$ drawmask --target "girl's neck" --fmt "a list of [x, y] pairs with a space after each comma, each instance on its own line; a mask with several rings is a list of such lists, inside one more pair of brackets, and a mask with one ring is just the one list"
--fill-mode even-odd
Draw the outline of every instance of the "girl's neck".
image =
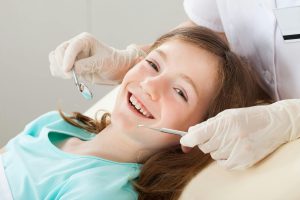
[[151, 153], [151, 152], [142, 148], [143, 146], [135, 141], [128, 137], [115, 127], [113, 125], [109, 125], [99, 133], [95, 137], [95, 138], [89, 141], [85, 141], [80, 143], [78, 149], [82, 150], [86, 154], [117, 162], [138, 163], [142, 163]]

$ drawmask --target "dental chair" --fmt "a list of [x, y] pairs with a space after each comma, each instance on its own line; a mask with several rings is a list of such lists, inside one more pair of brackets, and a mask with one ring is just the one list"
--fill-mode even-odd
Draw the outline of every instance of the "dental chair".
[[[189, 183], [185, 188], [179, 200], [262, 200], [300, 200], [300, 139], [283, 145], [270, 155], [249, 169], [240, 171], [234, 171], [226, 170], [218, 166], [216, 162], [213, 162], [197, 174]], [[95, 113], [98, 109], [104, 109], [111, 111], [114, 105], [115, 100], [119, 87], [116, 87], [89, 109], [88, 109], [85, 114], [93, 118]]]

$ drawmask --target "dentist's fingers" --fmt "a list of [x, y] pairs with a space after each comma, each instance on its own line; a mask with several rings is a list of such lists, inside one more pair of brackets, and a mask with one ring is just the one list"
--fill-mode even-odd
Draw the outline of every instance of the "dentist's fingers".
[[210, 154], [212, 158], [213, 159], [217, 161], [222, 160], [226, 160], [227, 158], [227, 156], [223, 153], [225, 152], [218, 151], [214, 151], [216, 152], [211, 152]]
[[220, 143], [221, 143], [218, 138], [211, 138], [209, 141], [201, 145], [202, 144], [198, 145], [200, 149], [203, 153], [208, 153], [218, 150], [219, 146], [220, 148]]
[[64, 42], [56, 48], [54, 52], [55, 52], [55, 55], [56, 59], [58, 65], [59, 63], [59, 67], [62, 67], [63, 62], [64, 58], [65, 52], [69, 44], [69, 41], [65, 41], [67, 42]]
[[219, 165], [224, 168], [229, 169], [240, 170], [245, 169], [253, 165], [257, 160], [258, 159], [254, 159], [255, 155], [251, 154], [252, 151], [248, 148], [243, 148], [243, 146], [247, 146], [244, 142], [246, 141], [241, 140], [237, 140], [231, 144], [230, 149], [227, 150], [227, 158], [222, 160], [217, 160], [218, 165]]
[[218, 161], [219, 160], [227, 160], [229, 158], [230, 154], [236, 143], [236, 140], [231, 140], [229, 141], [223, 140], [219, 146], [215, 151], [211, 151], [210, 154], [213, 159]]
[[[85, 51], [89, 52], [90, 51], [88, 39], [86, 37], [85, 33], [78, 36], [78, 39], [71, 41], [69, 45], [66, 49], [63, 62], [63, 69], [67, 72], [71, 70], [76, 60], [76, 58], [81, 52]], [[86, 56], [88, 56], [87, 54]], [[82, 55], [81, 57], [83, 57]]]
[[99, 69], [97, 69], [97, 64], [98, 64], [97, 60], [97, 56], [90, 56], [92, 57], [85, 58], [75, 61], [74, 66], [76, 73], [79, 75], [90, 73], [93, 73], [97, 71], [98, 70], [99, 72]]
[[65, 77], [63, 76], [62, 76], [57, 68], [58, 64], [57, 64], [55, 56], [55, 52], [53, 51], [52, 50], [49, 54], [48, 59], [49, 57], [50, 67], [50, 71], [53, 77], [54, 76], [58, 76]]
[[62, 67], [63, 59], [64, 59], [65, 49], [67, 48], [68, 44], [69, 43], [65, 42], [58, 47], [57, 48], [56, 50], [55, 48], [54, 54], [57, 66], [58, 67]]
[[214, 120], [214, 118], [211, 118], [211, 119], [191, 127], [189, 129], [187, 134], [181, 138], [180, 142], [183, 146], [192, 147], [196, 146], [197, 145], [201, 145], [208, 141], [213, 135], [215, 132], [216, 128], [218, 125], [218, 120]]
[[54, 76], [57, 74], [56, 69], [55, 65], [56, 66], [55, 56], [54, 51], [51, 51], [49, 54], [48, 58], [50, 63], [50, 71], [53, 77]]
[[225, 169], [230, 170], [243, 170], [248, 168], [254, 164], [255, 163], [251, 164], [240, 164], [237, 162], [233, 162], [229, 159], [225, 159], [221, 160], [222, 159], [218, 160], [217, 159], [217, 164]]
[[71, 78], [71, 73], [68, 73], [63, 70], [63, 66], [62, 65], [64, 57], [65, 50], [68, 46], [68, 41], [66, 41], [58, 46], [55, 50], [50, 52], [49, 54], [50, 70], [50, 71], [53, 77], [54, 76], [60, 77], [66, 79]]
[[83, 44], [81, 42], [77, 42], [75, 43], [71, 43], [68, 48], [67, 48], [65, 52], [65, 56], [63, 62], [63, 68], [65, 72], [67, 72], [71, 70], [75, 62], [77, 56], [81, 50], [81, 49], [84, 48]]
[[181, 145], [181, 148], [184, 153], [188, 153], [194, 148], [183, 146]]

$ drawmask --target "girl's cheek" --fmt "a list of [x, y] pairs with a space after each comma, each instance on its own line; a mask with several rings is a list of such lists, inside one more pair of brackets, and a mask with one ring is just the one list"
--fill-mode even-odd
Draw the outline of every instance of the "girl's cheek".
[[171, 87], [172, 86], [167, 86], [166, 91], [164, 94], [166, 104], [165, 106], [170, 108], [173, 111], [171, 112], [176, 112], [177, 109], [173, 109], [176, 108], [181, 108], [182, 105], [180, 101], [179, 103], [179, 99], [175, 96], [177, 95], [173, 93], [175, 93]]
[[185, 112], [190, 112], [190, 111], [174, 98], [172, 94], [168, 94], [171, 96], [169, 99], [165, 99], [165, 102], [163, 106], [165, 108], [162, 114], [162, 115], [164, 118], [163, 120], [169, 127], [170, 128], [181, 130], [185, 130], [189, 127], [186, 125], [189, 121], [188, 120], [187, 114], [186, 116]]

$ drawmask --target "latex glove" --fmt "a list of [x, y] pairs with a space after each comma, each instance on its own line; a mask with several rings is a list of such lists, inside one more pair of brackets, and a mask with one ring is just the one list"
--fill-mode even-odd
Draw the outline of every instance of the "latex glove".
[[204, 153], [210, 153], [212, 158], [217, 161], [218, 164], [228, 169], [244, 169], [253, 165], [265, 157], [272, 152], [282, 144], [294, 140], [300, 136], [300, 99], [291, 99], [289, 100], [283, 100], [269, 105], [265, 105], [243, 108], [226, 110], [200, 124], [190, 127], [187, 134], [181, 138], [180, 142], [183, 146], [190, 147], [198, 146]]
[[119, 50], [108, 46], [100, 42], [89, 33], [81, 33], [70, 40], [62, 43], [53, 51], [49, 55], [50, 67], [51, 75], [67, 79], [72, 77], [71, 69], [75, 66], [75, 70], [79, 76], [90, 82], [100, 84], [115, 84], [121, 82], [121, 81], [126, 73], [135, 63], [140, 56], [144, 56], [147, 55], [134, 44], [130, 45], [124, 50]]

